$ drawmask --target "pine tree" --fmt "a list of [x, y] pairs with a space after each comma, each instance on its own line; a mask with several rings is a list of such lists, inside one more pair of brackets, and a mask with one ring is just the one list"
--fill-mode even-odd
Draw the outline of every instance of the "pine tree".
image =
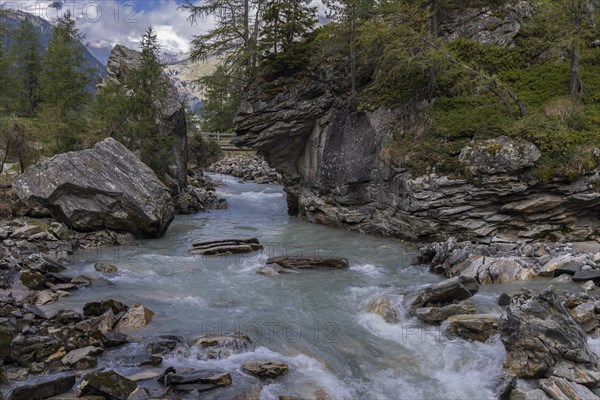
[[317, 21], [315, 17], [316, 13], [316, 7], [310, 6], [310, 0], [268, 0], [265, 6], [263, 16], [263, 23], [260, 40], [261, 44], [261, 49], [267, 53], [275, 54], [288, 48], [290, 44], [314, 27]]
[[167, 171], [171, 160], [171, 147], [173, 143], [173, 138], [161, 132], [159, 125], [167, 94], [168, 82], [163, 70], [163, 66], [159, 58], [160, 48], [156, 34], [150, 26], [141, 39], [141, 53], [138, 67], [128, 72], [124, 82], [107, 84], [98, 93], [95, 113], [108, 135], [116, 137], [130, 149], [138, 153], [141, 160], [149, 166], [159, 177], [163, 177]]
[[371, 13], [374, 9], [376, 4], [374, 0], [325, 0], [324, 3], [329, 10], [328, 17], [343, 24], [346, 27], [349, 52], [350, 75], [351, 83], [351, 91], [352, 99], [355, 100], [357, 87], [356, 68], [357, 59], [356, 48], [357, 31], [359, 26], [364, 19], [368, 18]]
[[40, 35], [31, 21], [27, 18], [23, 18], [20, 23], [19, 27], [14, 34], [14, 41], [13, 50], [16, 69], [17, 84], [19, 91], [19, 103], [18, 108], [20, 113], [26, 116], [30, 116], [35, 112], [39, 99], [39, 80], [42, 67], [40, 52], [41, 48], [40, 41]]
[[190, 13], [190, 22], [195, 23], [204, 18], [211, 16], [215, 21], [215, 26], [204, 34], [195, 36], [192, 42], [192, 59], [197, 60], [205, 59], [210, 56], [217, 56], [221, 58], [221, 63], [227, 70], [228, 74], [248, 82], [252, 77], [258, 61], [258, 44], [261, 19], [265, 0], [207, 0], [198, 5], [188, 0], [181, 7]]
[[240, 81], [232, 78], [228, 76], [224, 67], [219, 66], [212, 75], [203, 78], [199, 81], [205, 88], [205, 102], [202, 111], [202, 120], [201, 125], [203, 130], [211, 132], [223, 132], [231, 130], [235, 114], [241, 97], [242, 89]]
[[83, 38], [79, 31], [75, 26], [75, 22], [70, 13], [68, 12], [59, 18], [53, 31], [44, 60], [40, 83], [40, 95], [46, 109], [51, 109], [61, 118], [65, 119], [72, 114], [80, 113], [89, 102], [91, 98], [90, 93], [85, 88], [92, 82], [90, 69], [84, 68], [84, 47], [81, 42]]
[[1, 92], [0, 99], [0, 115], [7, 115], [14, 111], [16, 100], [16, 89], [12, 55], [7, 45], [10, 34], [7, 28], [3, 22], [3, 14], [5, 11], [0, 8], [0, 88]]

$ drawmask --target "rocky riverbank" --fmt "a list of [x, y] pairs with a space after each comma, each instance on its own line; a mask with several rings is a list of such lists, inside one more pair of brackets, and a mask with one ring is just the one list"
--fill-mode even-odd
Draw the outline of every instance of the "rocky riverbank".
[[[0, 399], [25, 400], [46, 398], [72, 391], [78, 396], [90, 395], [122, 400], [154, 397], [175, 398], [216, 388], [221, 389], [207, 398], [237, 397], [256, 398], [263, 384], [289, 372], [288, 366], [276, 360], [243, 364], [240, 371], [195, 370], [188, 368], [160, 368], [164, 354], [194, 354], [200, 359], [219, 359], [254, 348], [251, 339], [242, 334], [202, 335], [191, 341], [175, 336], [145, 337], [140, 329], [151, 322], [154, 312], [139, 304], [127, 305], [113, 299], [103, 299], [85, 304], [82, 311], [67, 309], [49, 311], [44, 306], [57, 302], [74, 291], [115, 286], [113, 279], [119, 275], [119, 266], [99, 262], [95, 264], [95, 274], [79, 274], [70, 264], [75, 249], [94, 246], [133, 245], [134, 236], [107, 231], [83, 234], [69, 230], [65, 225], [49, 220], [22, 218], [1, 223], [0, 232]], [[112, 363], [112, 359], [121, 369], [129, 367], [131, 374], [125, 377], [111, 369]]]
[[263, 158], [258, 156], [250, 157], [235, 156], [226, 158], [214, 163], [206, 169], [209, 172], [230, 175], [241, 179], [245, 181], [253, 182], [261, 184], [274, 183], [282, 184], [282, 176], [273, 167], [272, 169]]
[[571, 243], [533, 242], [520, 241], [516, 242], [500, 242], [492, 244], [476, 244], [469, 241], [458, 242], [454, 237], [444, 242], [435, 243], [423, 246], [420, 251], [420, 255], [412, 263], [416, 265], [421, 264], [427, 264], [432, 272], [451, 278], [457, 276], [473, 278], [480, 284], [503, 283], [513, 281], [522, 281], [539, 277], [556, 278], [563, 282], [568, 282], [572, 281], [584, 283], [586, 288], [594, 287], [595, 283], [600, 282], [600, 246], [597, 242]]
[[[402, 294], [403, 303], [397, 304], [388, 296], [372, 299], [367, 306], [369, 311], [380, 315], [387, 323], [397, 324], [414, 317], [428, 325], [440, 325], [443, 335], [470, 341], [488, 342], [500, 339], [506, 351], [505, 359], [494, 390], [499, 399], [599, 399], [600, 389], [599, 349], [596, 342], [600, 336], [600, 292], [595, 284], [598, 269], [596, 263], [600, 254], [576, 249], [577, 245], [561, 245], [545, 243], [484, 246], [453, 240], [424, 246], [414, 263], [420, 265], [429, 265], [432, 271], [446, 275], [447, 280]], [[492, 313], [480, 311], [489, 308], [478, 303], [476, 295], [483, 285], [537, 277], [553, 278], [557, 287], [550, 286], [541, 290], [522, 289], [511, 294], [503, 293], [497, 299], [497, 306]], [[584, 282], [580, 287], [564, 285], [574, 281]]]

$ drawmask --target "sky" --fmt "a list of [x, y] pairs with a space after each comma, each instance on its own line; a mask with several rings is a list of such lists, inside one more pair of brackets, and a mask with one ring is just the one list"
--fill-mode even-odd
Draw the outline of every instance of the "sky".
[[8, 8], [16, 8], [39, 16], [53, 23], [60, 14], [70, 10], [76, 19], [78, 27], [83, 34], [90, 50], [101, 62], [105, 63], [111, 48], [116, 44], [122, 44], [135, 49], [139, 48], [140, 38], [150, 25], [156, 32], [163, 51], [174, 53], [183, 53], [188, 52], [190, 43], [194, 36], [205, 32], [211, 25], [211, 20], [201, 21], [195, 25], [191, 25], [187, 19], [189, 14], [178, 9], [183, 0], [19, 0], [0, 0]]

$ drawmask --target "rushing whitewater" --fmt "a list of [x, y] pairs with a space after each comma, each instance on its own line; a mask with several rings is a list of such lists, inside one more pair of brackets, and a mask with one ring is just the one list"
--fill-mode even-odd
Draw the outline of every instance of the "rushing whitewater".
[[[438, 277], [419, 267], [409, 266], [416, 249], [397, 240], [377, 238], [307, 223], [287, 215], [282, 187], [239, 183], [230, 177], [212, 176], [225, 181], [218, 193], [230, 203], [229, 209], [188, 216], [178, 216], [163, 239], [141, 242], [140, 246], [84, 251], [77, 254], [73, 274], [92, 273], [94, 263], [101, 260], [119, 265], [119, 274], [112, 279], [113, 286], [82, 289], [52, 307], [57, 308], [71, 307], [81, 308], [86, 302], [111, 297], [127, 304], [140, 303], [157, 313], [150, 324], [135, 334], [140, 337], [170, 334], [191, 338], [204, 333], [242, 331], [251, 337], [255, 345], [253, 351], [218, 360], [201, 361], [192, 351], [179, 352], [165, 357], [161, 370], [169, 366], [239, 371], [241, 363], [275, 358], [290, 365], [290, 373], [263, 387], [260, 398], [277, 399], [281, 394], [315, 398], [315, 393], [324, 392], [336, 399], [494, 398], [493, 387], [504, 357], [504, 350], [498, 338], [484, 344], [443, 337], [439, 327], [422, 326], [416, 319], [403, 319], [401, 324], [388, 324], [379, 316], [366, 311], [366, 305], [373, 298], [385, 294], [400, 305], [406, 290], [439, 281]], [[270, 255], [332, 255], [350, 258], [351, 268], [341, 271], [305, 271], [273, 277], [260, 276], [255, 273]], [[194, 241], [256, 235], [265, 246], [265, 251], [248, 255], [210, 258], [192, 255], [188, 251]], [[143, 345], [132, 344], [108, 353], [99, 361], [125, 375], [131, 375], [139, 371], [122, 367], [119, 358]], [[494, 301], [500, 289], [490, 287], [477, 294], [474, 300], [491, 312], [500, 313]]]

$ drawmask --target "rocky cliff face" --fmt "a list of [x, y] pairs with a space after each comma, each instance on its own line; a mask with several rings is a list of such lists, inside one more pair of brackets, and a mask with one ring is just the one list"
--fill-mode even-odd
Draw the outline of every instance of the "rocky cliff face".
[[[175, 86], [169, 81], [166, 98], [164, 100], [164, 107], [160, 124], [160, 129], [163, 134], [173, 136], [175, 139], [172, 150], [172, 163], [169, 173], [169, 177], [181, 188], [187, 187], [187, 166], [188, 158], [187, 154], [188, 142], [185, 109]], [[128, 71], [139, 66], [139, 61], [140, 53], [121, 45], [117, 45], [112, 50], [107, 63], [107, 81], [123, 82], [127, 77]]]
[[[545, 182], [539, 181], [531, 171], [542, 154], [533, 144], [504, 137], [472, 144], [462, 150], [460, 157], [468, 177], [457, 178], [434, 173], [418, 176], [387, 161], [386, 146], [392, 139], [392, 131], [399, 125], [396, 111], [383, 109], [361, 113], [352, 111], [343, 104], [340, 94], [348, 91], [348, 78], [322, 65], [318, 70], [306, 71], [278, 81], [274, 91], [272, 83], [257, 84], [250, 88], [236, 116], [237, 143], [257, 149], [273, 167], [283, 174], [290, 213], [312, 222], [364, 232], [415, 240], [441, 239], [450, 235], [487, 242], [518, 238], [552, 237], [570, 239], [595, 239], [600, 227], [597, 211], [600, 205], [600, 193], [596, 188], [600, 178], [597, 171], [586, 175], [575, 181], [560, 180]], [[503, 35], [493, 34], [496, 39], [509, 43], [518, 31], [520, 20], [531, 10], [519, 2], [502, 15], [514, 15], [512, 24], [502, 18]], [[482, 25], [482, 16], [492, 18], [488, 13], [478, 13], [471, 23], [461, 25], [471, 37], [475, 27]], [[446, 26], [449, 35], [458, 32]]]

